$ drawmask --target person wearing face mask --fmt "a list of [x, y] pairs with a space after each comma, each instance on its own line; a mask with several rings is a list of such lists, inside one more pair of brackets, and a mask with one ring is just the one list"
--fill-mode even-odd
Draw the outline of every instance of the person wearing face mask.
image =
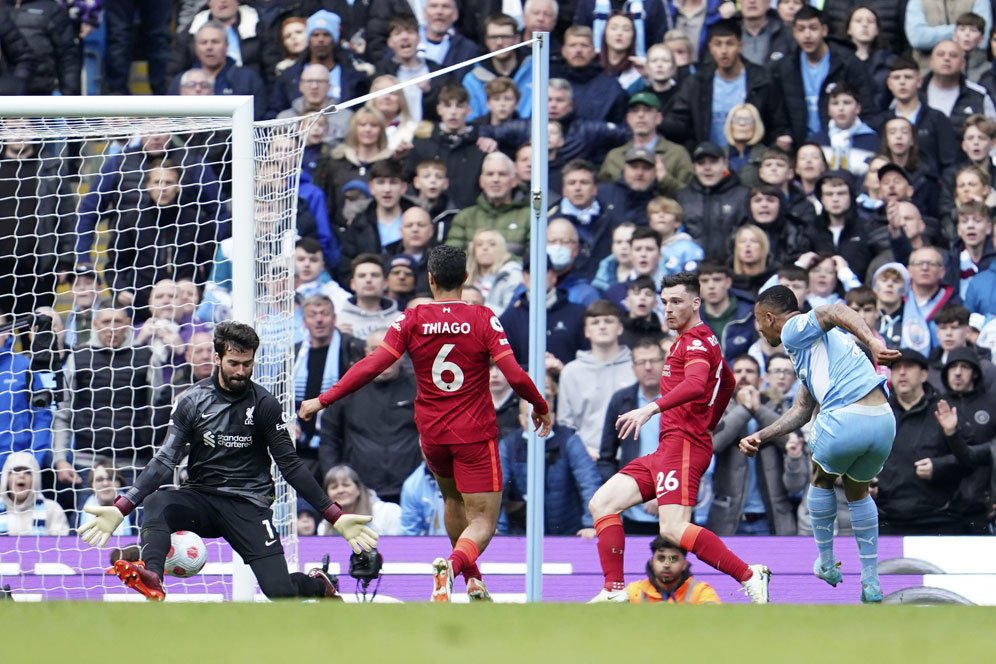
[[575, 269], [580, 250], [580, 240], [577, 230], [570, 220], [562, 217], [550, 218], [547, 229], [547, 252], [554, 270], [557, 275], [557, 287], [566, 290], [569, 302], [586, 306], [599, 299], [598, 291], [592, 287], [589, 281]]
[[[546, 263], [547, 353], [561, 363], [567, 363], [575, 359], [578, 350], [587, 350], [590, 346], [584, 335], [585, 308], [568, 300], [566, 291], [556, 286], [556, 272], [548, 254]], [[529, 310], [530, 258], [527, 252], [523, 266], [522, 277], [524, 288], [520, 294], [514, 297], [508, 307], [499, 319], [517, 361], [522, 365], [527, 364], [529, 349]]]

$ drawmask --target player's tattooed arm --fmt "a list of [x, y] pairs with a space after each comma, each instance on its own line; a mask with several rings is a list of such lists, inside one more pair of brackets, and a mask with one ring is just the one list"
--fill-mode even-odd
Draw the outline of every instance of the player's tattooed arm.
[[842, 302], [833, 304], [816, 307], [814, 311], [818, 322], [824, 331], [828, 331], [834, 327], [838, 327], [852, 334], [860, 341], [868, 346], [876, 337], [859, 314]]
[[811, 419], [817, 403], [804, 385], [800, 385], [798, 391], [796, 399], [792, 407], [773, 423], [757, 432], [754, 436], [762, 442], [785, 435], [797, 430]]
[[817, 321], [823, 330], [828, 331], [834, 327], [838, 327], [850, 333], [869, 349], [875, 362], [879, 364], [891, 364], [899, 359], [900, 355], [898, 350], [888, 348], [882, 339], [871, 330], [860, 315], [845, 304], [839, 302], [834, 304], [817, 307], [814, 311]]

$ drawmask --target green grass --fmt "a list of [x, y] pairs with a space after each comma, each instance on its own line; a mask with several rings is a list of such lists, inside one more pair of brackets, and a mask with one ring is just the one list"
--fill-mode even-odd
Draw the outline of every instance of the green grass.
[[896, 662], [929, 661], [944, 664], [991, 660], [994, 609], [974, 607], [826, 606], [738, 606], [701, 607], [543, 604], [475, 606], [301, 604], [193, 604], [9, 603], [0, 604], [0, 662], [175, 662], [179, 664], [206, 662], [272, 662], [276, 664], [364, 664], [368, 662], [462, 662], [466, 664], [542, 662], [584, 662], [696, 664], [700, 662]]

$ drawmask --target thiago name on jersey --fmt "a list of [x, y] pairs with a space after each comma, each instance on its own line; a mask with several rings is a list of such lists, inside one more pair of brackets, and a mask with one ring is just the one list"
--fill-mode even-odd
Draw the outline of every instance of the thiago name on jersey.
[[459, 322], [441, 321], [443, 322], [422, 323], [422, 334], [426, 335], [435, 334], [470, 334], [471, 330], [471, 325], [467, 322]]

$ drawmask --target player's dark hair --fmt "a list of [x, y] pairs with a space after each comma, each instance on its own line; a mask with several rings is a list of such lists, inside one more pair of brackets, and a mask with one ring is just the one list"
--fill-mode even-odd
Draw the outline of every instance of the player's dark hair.
[[785, 286], [779, 285], [775, 285], [760, 293], [756, 301], [756, 306], [766, 308], [777, 314], [799, 311], [799, 303], [796, 296], [792, 290]]
[[228, 351], [239, 352], [251, 351], [254, 355], [260, 344], [259, 337], [252, 327], [244, 323], [233, 321], [224, 321], [216, 326], [213, 338], [214, 350], [222, 359]]
[[948, 303], [941, 308], [934, 317], [933, 321], [936, 325], [953, 324], [957, 324], [963, 326], [968, 326], [970, 319], [970, 311], [962, 305], [954, 303]]
[[586, 319], [604, 316], [615, 316], [620, 322], [622, 319], [622, 313], [619, 307], [614, 303], [605, 299], [600, 299], [593, 302], [586, 308], [584, 316], [585, 321]]
[[448, 245], [440, 245], [428, 250], [428, 270], [440, 289], [446, 291], [452, 291], [460, 288], [467, 278], [466, 268], [467, 258], [464, 250]]
[[683, 286], [688, 293], [696, 297], [700, 296], [700, 287], [697, 273], [685, 271], [665, 277], [662, 281], [661, 289]]

